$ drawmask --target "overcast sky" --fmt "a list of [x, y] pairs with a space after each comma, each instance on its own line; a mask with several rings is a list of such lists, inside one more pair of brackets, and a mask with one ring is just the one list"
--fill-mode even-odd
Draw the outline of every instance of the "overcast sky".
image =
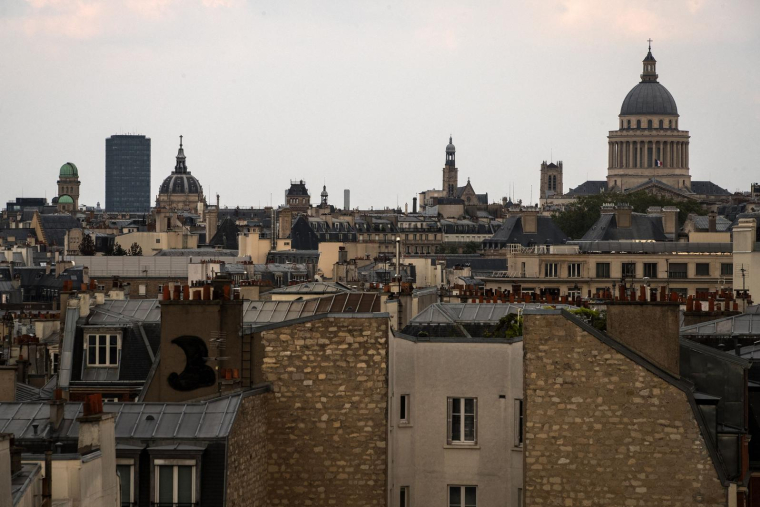
[[220, 193], [222, 206], [280, 204], [290, 179], [304, 178], [316, 203], [324, 180], [333, 205], [343, 206], [343, 188], [351, 189], [351, 206], [405, 206], [418, 191], [440, 187], [445, 147], [451, 133], [457, 150], [460, 186], [470, 177], [475, 190], [498, 202], [513, 185], [517, 199], [537, 200], [541, 160], [564, 160], [566, 190], [588, 179], [605, 179], [608, 131], [615, 128], [622, 99], [638, 81], [648, 40], [651, 36], [661, 82], [674, 96], [681, 116], [680, 127], [691, 131], [690, 171], [695, 180], [710, 179], [734, 192], [758, 180], [760, 153], [760, 1], [579, 1], [471, 2], [439, 0], [414, 2], [187, 0], [0, 0], [0, 199], [2, 203], [19, 196], [55, 196], [58, 169], [67, 160], [76, 163], [82, 181], [80, 203], [105, 205], [105, 138], [116, 133], [141, 133], [152, 138], [152, 201], [162, 180], [172, 171], [180, 133], [184, 136], [188, 167], [209, 195]]

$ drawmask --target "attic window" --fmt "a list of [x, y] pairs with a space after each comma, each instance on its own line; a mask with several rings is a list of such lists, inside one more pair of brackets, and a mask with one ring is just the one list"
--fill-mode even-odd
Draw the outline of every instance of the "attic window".
[[115, 334], [89, 334], [86, 340], [86, 354], [88, 367], [117, 367], [120, 353], [120, 337]]

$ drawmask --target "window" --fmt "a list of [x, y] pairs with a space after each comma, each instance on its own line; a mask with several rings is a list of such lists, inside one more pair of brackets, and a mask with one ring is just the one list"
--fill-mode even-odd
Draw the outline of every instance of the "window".
[[101, 335], [87, 335], [87, 362], [88, 366], [109, 367], [114, 367], [118, 366], [119, 349], [120, 347], [118, 335]]
[[582, 276], [581, 273], [581, 268], [582, 264], [580, 263], [569, 263], [568, 266], [568, 277], [571, 278], [578, 278]]
[[721, 266], [721, 276], [733, 276], [733, 264], [729, 263], [722, 263]]
[[659, 128], [662, 129], [664, 128], [664, 120], [660, 119], [662, 120], [659, 120]]
[[641, 120], [637, 120], [636, 124], [636, 128], [640, 129], [641, 127]]
[[647, 127], [648, 129], [652, 129], [652, 121], [651, 119], [647, 121]]
[[130, 464], [121, 464], [117, 464], [117, 472], [120, 477], [121, 487], [121, 504], [123, 507], [127, 507], [132, 505], [134, 501], [134, 487], [133, 466]]
[[410, 395], [400, 395], [399, 414], [399, 424], [410, 424]]
[[631, 119], [627, 120], [627, 128], [630, 129], [631, 127], [631, 120], [629, 120]]
[[159, 244], [160, 242], [160, 238], [156, 238], [155, 242], [157, 243], [155, 244]]
[[163, 292], [163, 286], [164, 285], [160, 284], [157, 289], [158, 294], [162, 294]]
[[524, 420], [523, 405], [523, 399], [515, 399], [514, 402], [515, 426], [514, 435], [514, 447], [521, 447], [523, 444], [523, 424]]
[[710, 274], [709, 263], [697, 263], [696, 266], [696, 275], [699, 276], [709, 276]]
[[144, 296], [146, 295], [146, 287], [144, 284], [140, 284], [138, 288], [139, 295]]
[[687, 278], [687, 263], [670, 263], [669, 266], [668, 274], [670, 278], [683, 279]]
[[399, 507], [409, 507], [410, 503], [409, 492], [409, 486], [401, 486], [399, 489]]
[[610, 263], [596, 263], [596, 278], [610, 278]]
[[627, 277], [635, 277], [636, 275], [636, 267], [635, 263], [622, 263], [621, 267], [622, 275], [622, 276]]
[[[195, 502], [195, 465], [169, 464], [169, 460], [156, 460], [157, 465], [155, 468], [155, 479], [156, 483], [155, 494], [156, 507], [191, 507]], [[187, 460], [177, 460], [184, 463]]]
[[653, 278], [657, 278], [657, 273], [658, 267], [657, 263], [644, 263], [644, 277]]
[[545, 266], [545, 274], [544, 276], [548, 278], [554, 278], [558, 277], [558, 263], [545, 263], [544, 268]]
[[476, 498], [477, 490], [477, 486], [449, 486], [449, 507], [477, 507]]
[[475, 444], [477, 440], [477, 398], [448, 398], [448, 444]]

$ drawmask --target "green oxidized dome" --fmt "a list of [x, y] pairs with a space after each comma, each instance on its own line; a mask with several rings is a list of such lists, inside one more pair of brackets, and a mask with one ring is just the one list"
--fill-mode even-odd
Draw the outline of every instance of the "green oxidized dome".
[[78, 170], [76, 166], [72, 162], [68, 162], [61, 166], [60, 170], [59, 177], [65, 178], [78, 177]]
[[64, 195], [60, 196], [57, 202], [59, 204], [73, 204], [74, 202], [72, 198], [68, 195]]

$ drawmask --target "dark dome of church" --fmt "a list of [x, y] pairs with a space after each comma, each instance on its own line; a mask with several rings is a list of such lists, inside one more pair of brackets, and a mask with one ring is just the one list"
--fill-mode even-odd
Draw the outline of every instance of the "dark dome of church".
[[180, 136], [180, 145], [176, 159], [176, 164], [174, 170], [163, 182], [160, 187], [159, 194], [199, 194], [202, 190], [200, 185], [197, 179], [191, 175], [187, 168], [186, 159], [182, 143], [182, 136]]
[[447, 153], [451, 153], [455, 152], [455, 147], [452, 142], [452, 137], [450, 137], [449, 142], [449, 143], [446, 147], [446, 151]]
[[197, 179], [189, 173], [179, 174], [175, 174], [173, 173], [165, 179], [161, 185], [159, 192], [161, 194], [197, 194], [201, 191], [201, 187]]
[[677, 107], [674, 99], [668, 90], [662, 85], [656, 81], [640, 82], [628, 93], [623, 102], [620, 115], [641, 115], [645, 114], [668, 115], [678, 115]]

